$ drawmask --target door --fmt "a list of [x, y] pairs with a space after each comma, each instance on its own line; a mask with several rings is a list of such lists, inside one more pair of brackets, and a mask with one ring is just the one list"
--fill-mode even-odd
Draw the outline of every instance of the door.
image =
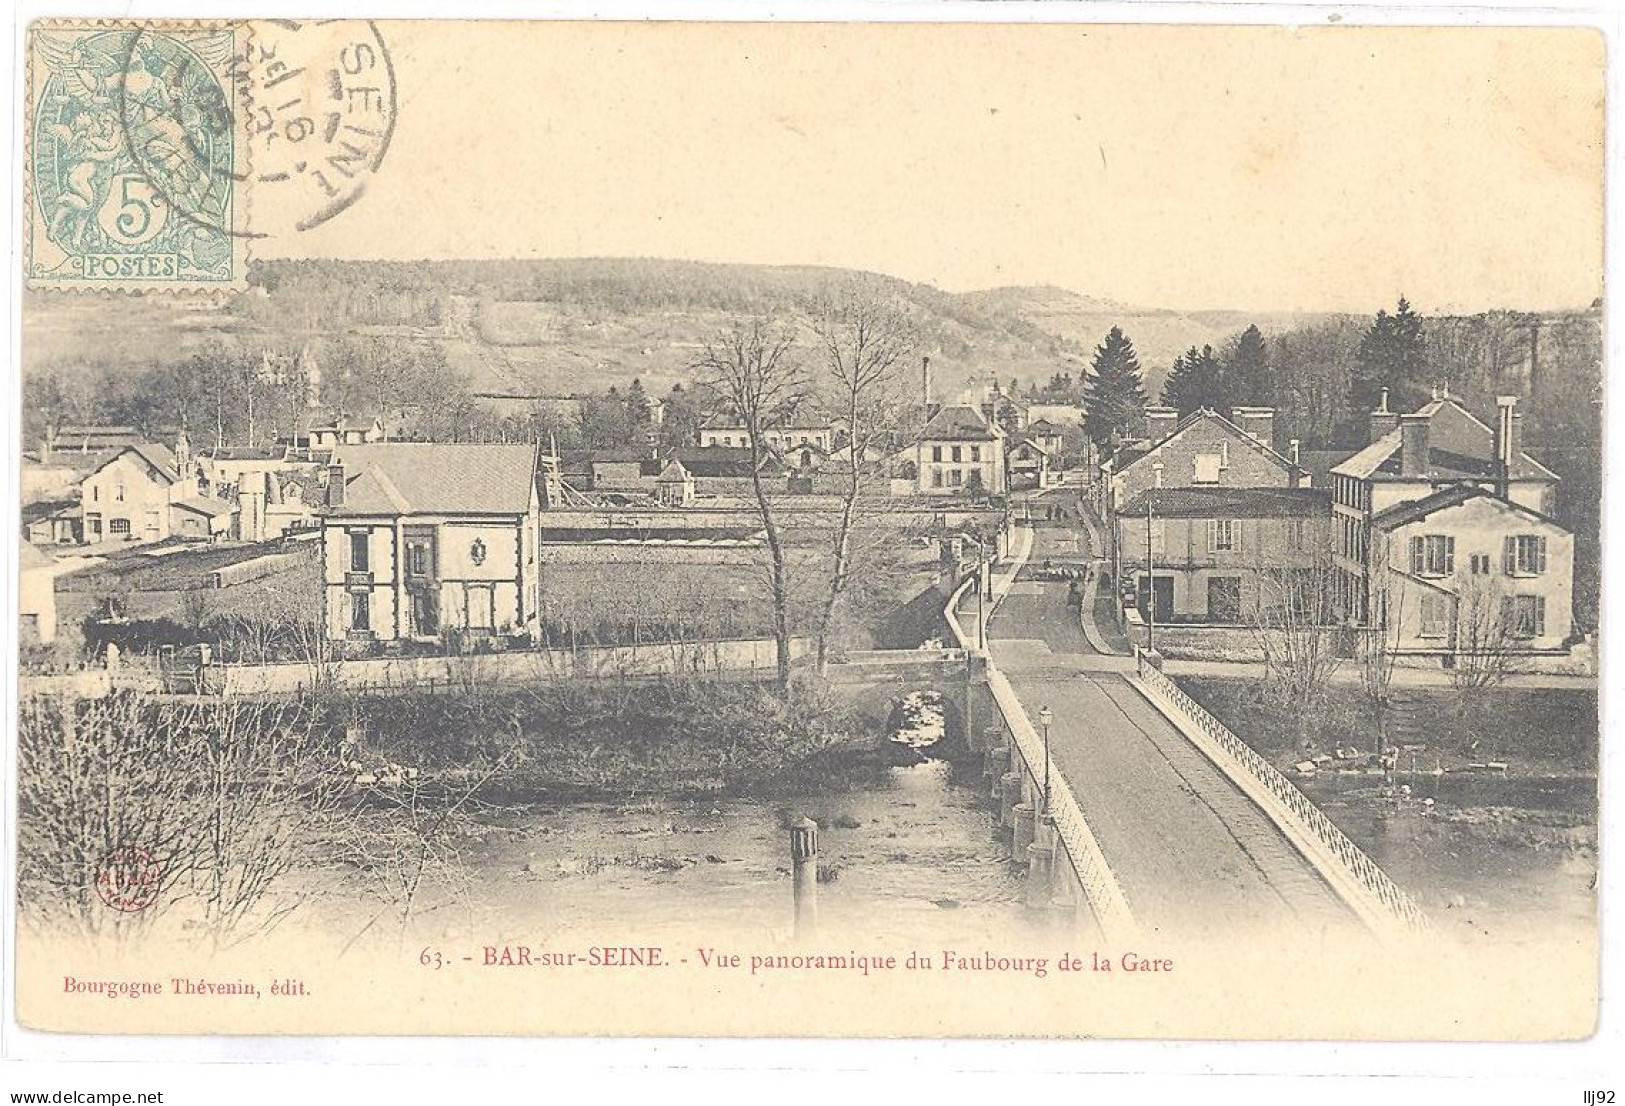
[[1154, 591], [1154, 617], [1156, 622], [1165, 623], [1172, 621], [1173, 611], [1174, 581], [1172, 576], [1157, 576], [1152, 580], [1142, 573], [1138, 576], [1136, 604], [1142, 617], [1147, 617], [1147, 600], [1149, 591]]
[[409, 528], [403, 532], [404, 554], [404, 583], [409, 597], [408, 608], [412, 636], [429, 637], [438, 635], [438, 583], [436, 569], [436, 554], [435, 532], [432, 527]]

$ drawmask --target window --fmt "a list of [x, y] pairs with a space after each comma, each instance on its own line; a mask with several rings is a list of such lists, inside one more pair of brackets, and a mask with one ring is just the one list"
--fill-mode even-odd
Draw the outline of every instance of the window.
[[1220, 442], [1220, 448], [1219, 463], [1221, 468], [1229, 468], [1228, 442]]
[[99, 485], [92, 484], [92, 501], [95, 502], [99, 501]]
[[1488, 575], [1491, 571], [1491, 558], [1489, 554], [1476, 553], [1470, 555], [1469, 570], [1472, 575]]
[[725, 447], [732, 447], [733, 441], [731, 436], [723, 436], [722, 442]]
[[349, 533], [350, 551], [350, 572], [367, 572], [369, 568], [369, 534], [362, 531]]
[[980, 462], [981, 458], [981, 451], [980, 446], [973, 445], [969, 447], [969, 460], [972, 462]]
[[1520, 576], [1540, 575], [1546, 571], [1547, 543], [1545, 536], [1535, 535], [1506, 536], [1504, 543], [1504, 570], [1507, 575]]
[[1448, 635], [1451, 612], [1451, 596], [1426, 593], [1420, 597], [1420, 636], [1427, 638], [1441, 638]]
[[1539, 637], [1545, 635], [1545, 597], [1532, 595], [1503, 596], [1502, 603], [1502, 620], [1507, 634], [1513, 638], [1524, 639]]
[[931, 461], [939, 463], [943, 461], [943, 448], [939, 445], [935, 445], [931, 447]]
[[944, 486], [944, 479], [942, 470], [940, 468], [932, 469], [932, 487], [940, 488]]
[[126, 486], [121, 482], [115, 486], [115, 501], [124, 501], [126, 497]]
[[115, 518], [108, 521], [108, 530], [110, 535], [127, 536], [131, 533], [131, 523], [129, 519], [123, 518]]
[[956, 463], [962, 462], [962, 447], [957, 445], [951, 446], [951, 460]]
[[1194, 460], [1195, 468], [1193, 480], [1195, 484], [1216, 484], [1220, 483], [1221, 458], [1219, 454], [1197, 454]]
[[1447, 535], [1423, 535], [1410, 538], [1411, 573], [1421, 576], [1448, 576], [1454, 572], [1454, 537]]
[[1208, 552], [1233, 551], [1236, 547], [1236, 541], [1238, 526], [1235, 520], [1208, 520]]
[[1286, 538], [1288, 549], [1295, 551], [1302, 551], [1306, 545], [1306, 520], [1300, 518], [1286, 520]]
[[352, 592], [350, 596], [350, 611], [351, 615], [349, 629], [353, 632], [370, 632], [370, 594], [366, 592]]
[[960, 487], [963, 482], [963, 470], [957, 469], [949, 469], [949, 485], [953, 487]]

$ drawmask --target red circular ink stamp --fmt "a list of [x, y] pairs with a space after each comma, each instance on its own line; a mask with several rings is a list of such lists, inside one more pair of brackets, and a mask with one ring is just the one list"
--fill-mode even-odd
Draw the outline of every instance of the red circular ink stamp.
[[110, 852], [99, 865], [96, 873], [95, 884], [98, 895], [108, 907], [121, 912], [136, 912], [146, 909], [156, 900], [159, 891], [162, 871], [156, 859], [150, 851], [140, 846], [124, 846]]

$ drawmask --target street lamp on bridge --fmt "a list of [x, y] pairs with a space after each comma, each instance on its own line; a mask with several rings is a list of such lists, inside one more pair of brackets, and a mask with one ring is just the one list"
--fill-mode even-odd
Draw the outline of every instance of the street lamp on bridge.
[[1042, 730], [1044, 753], [1043, 808], [1042, 817], [1047, 820], [1051, 818], [1051, 790], [1050, 779], [1051, 767], [1050, 744], [1050, 732], [1054, 714], [1046, 704], [1039, 710], [1039, 721]]

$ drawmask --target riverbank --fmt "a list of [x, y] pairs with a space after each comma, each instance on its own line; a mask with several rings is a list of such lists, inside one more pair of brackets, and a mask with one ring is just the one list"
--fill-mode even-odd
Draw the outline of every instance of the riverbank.
[[[767, 797], [862, 785], [878, 771], [920, 759], [852, 705], [850, 696], [863, 692], [805, 682], [786, 700], [761, 682], [698, 677], [648, 681], [476, 688], [438, 694], [414, 693], [346, 698], [327, 707], [328, 718], [344, 724], [356, 739], [352, 762], [359, 773], [384, 778], [414, 768], [425, 785], [448, 790], [480, 784], [480, 795], [497, 801], [552, 799], [621, 801], [651, 794], [676, 799], [748, 795]], [[939, 752], [959, 747], [951, 738]]]
[[[1440, 929], [1461, 937], [1533, 942], [1557, 932], [1595, 932], [1598, 827], [1597, 754], [1597, 696], [1589, 691], [1542, 688], [1491, 688], [1475, 717], [1464, 718], [1445, 689], [1413, 689], [1408, 709], [1415, 720], [1390, 739], [1403, 746], [1391, 775], [1354, 757], [1324, 759], [1314, 772], [1299, 771], [1306, 752], [1297, 746], [1297, 712], [1270, 704], [1255, 681], [1179, 676], [1180, 686], [1284, 773], [1424, 908]], [[1368, 752], [1373, 748], [1373, 723], [1355, 688], [1336, 688], [1313, 736], [1320, 749]]]

